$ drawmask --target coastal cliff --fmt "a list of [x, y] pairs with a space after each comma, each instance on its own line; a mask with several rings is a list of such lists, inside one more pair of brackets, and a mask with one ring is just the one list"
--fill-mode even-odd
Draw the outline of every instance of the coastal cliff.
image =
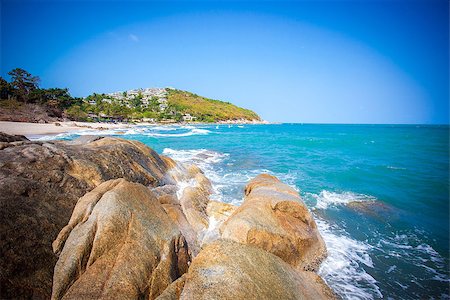
[[326, 255], [326, 249], [313, 218], [297, 192], [273, 176], [262, 174], [250, 181], [245, 188], [245, 199], [240, 207], [209, 200], [212, 189], [210, 181], [197, 166], [182, 164], [157, 153], [140, 142], [119, 139], [86, 136], [73, 141], [33, 142], [21, 137], [0, 135], [0, 210], [2, 221], [0, 246], [1, 258], [1, 298], [12, 299], [241, 299], [335, 299], [333, 292], [315, 272]]

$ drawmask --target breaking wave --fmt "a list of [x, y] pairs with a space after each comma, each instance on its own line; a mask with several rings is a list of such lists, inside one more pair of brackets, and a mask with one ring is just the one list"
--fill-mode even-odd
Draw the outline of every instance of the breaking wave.
[[382, 298], [383, 296], [377, 284], [377, 282], [370, 274], [366, 272], [365, 268], [373, 268], [373, 262], [369, 254], [373, 247], [367, 243], [355, 240], [349, 237], [347, 233], [336, 226], [332, 226], [324, 220], [316, 218], [316, 222], [319, 230], [326, 244], [328, 255], [319, 270], [319, 274], [333, 289], [338, 294], [345, 299], [367, 299]]
[[32, 140], [44, 141], [49, 140], [72, 139], [78, 136], [89, 135], [116, 136], [139, 135], [158, 138], [159, 137], [186, 137], [196, 135], [206, 135], [211, 133], [211, 131], [197, 126], [192, 126], [188, 125], [184, 126], [174, 125], [169, 125], [167, 126], [139, 126], [101, 130], [94, 129], [92, 130], [79, 128], [81, 129], [79, 131], [75, 131], [53, 135], [30, 136]]

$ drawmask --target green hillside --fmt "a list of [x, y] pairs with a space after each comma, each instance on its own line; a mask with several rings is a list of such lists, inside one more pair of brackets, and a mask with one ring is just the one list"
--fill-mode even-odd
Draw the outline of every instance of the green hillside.
[[231, 103], [207, 98], [185, 91], [174, 89], [167, 89], [167, 95], [168, 105], [179, 113], [184, 114], [189, 114], [194, 117], [196, 121], [207, 122], [213, 122], [229, 120], [260, 120], [260, 118], [254, 111], [236, 106]]
[[65, 119], [94, 122], [103, 121], [144, 122], [164, 122], [168, 123], [183, 122], [257, 121], [262, 119], [253, 111], [238, 107], [228, 102], [205, 98], [192, 93], [171, 88], [150, 88], [116, 92], [108, 94], [101, 94], [95, 93], [84, 98], [72, 97], [67, 89], [53, 88], [43, 89], [38, 86], [39, 78], [20, 68], [15, 68], [8, 73], [11, 78], [10, 83], [0, 76], [0, 119], [14, 121], [48, 122]]

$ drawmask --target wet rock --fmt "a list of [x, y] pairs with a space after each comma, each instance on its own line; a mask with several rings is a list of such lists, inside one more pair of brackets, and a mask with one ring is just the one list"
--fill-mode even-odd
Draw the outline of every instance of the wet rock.
[[209, 201], [208, 194], [203, 191], [201, 187], [196, 185], [194, 186], [189, 186], [185, 188], [180, 199], [180, 203], [184, 214], [185, 214], [186, 218], [196, 232], [199, 233], [206, 229], [208, 226], [208, 217], [206, 211], [207, 205]]
[[377, 219], [383, 219], [389, 216], [390, 220], [398, 215], [397, 214], [392, 207], [380, 201], [352, 201], [347, 204], [347, 207], [362, 214], [371, 216]]
[[211, 243], [216, 240], [220, 238], [220, 233], [219, 229], [222, 224], [231, 216], [238, 207], [231, 204], [215, 201], [209, 201], [207, 207], [207, 213], [209, 220], [208, 228], [205, 233], [201, 242], [202, 246]]
[[163, 157], [163, 159], [169, 167], [168, 173], [177, 184], [177, 190], [175, 196], [171, 187], [163, 187], [155, 189], [159, 195], [159, 199], [167, 213], [178, 226], [188, 242], [190, 254], [195, 257], [200, 250], [202, 238], [208, 227], [208, 216], [206, 210], [212, 190], [212, 186], [210, 182], [196, 165], [190, 165], [186, 166], [176, 162], [169, 158]]
[[157, 187], [152, 189], [152, 191], [156, 196], [161, 204], [173, 204], [178, 205], [180, 204], [178, 199], [177, 196], [178, 187], [176, 185], [172, 184], [165, 184], [167, 185]]

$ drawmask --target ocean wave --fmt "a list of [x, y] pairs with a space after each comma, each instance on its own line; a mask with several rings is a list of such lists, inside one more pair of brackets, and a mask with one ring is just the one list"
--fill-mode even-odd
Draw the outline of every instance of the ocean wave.
[[269, 174], [278, 177], [280, 180], [289, 185], [296, 190], [300, 191], [294, 183], [294, 176], [290, 174], [286, 174], [276, 173], [266, 169], [239, 170], [232, 172], [226, 172], [227, 168], [221, 168], [213, 174], [211, 178], [213, 185], [217, 191], [213, 196], [214, 200], [220, 201], [238, 206], [241, 205], [244, 199], [244, 189], [248, 182], [260, 174]]
[[376, 201], [376, 198], [372, 196], [363, 194], [359, 194], [351, 192], [344, 192], [340, 193], [323, 190], [319, 194], [307, 193], [306, 195], [313, 198], [316, 202], [315, 208], [322, 209], [326, 209], [331, 207], [335, 207], [348, 204], [348, 203], [353, 202]]
[[373, 262], [369, 254], [373, 247], [367, 243], [350, 238], [346, 232], [339, 228], [332, 226], [323, 220], [316, 218], [316, 222], [319, 230], [326, 244], [328, 255], [324, 262], [322, 263], [318, 273], [333, 289], [339, 295], [344, 299], [367, 299], [382, 298], [383, 296], [380, 289], [377, 285], [377, 281], [365, 270], [363, 266], [373, 268]]
[[[347, 230], [338, 224], [332, 224], [321, 216], [318, 210], [314, 215], [319, 230], [327, 246], [328, 255], [319, 270], [319, 274], [339, 296], [345, 299], [378, 299], [384, 297], [382, 290], [386, 285], [385, 281], [373, 277], [380, 269], [379, 261], [389, 260], [392, 265], [387, 265], [384, 276], [388, 279], [390, 287], [399, 293], [414, 292], [415, 285], [423, 285], [424, 280], [431, 280], [448, 283], [449, 279], [448, 274], [445, 270], [447, 262], [430, 245], [423, 242], [422, 233], [418, 233], [417, 239], [409, 232], [405, 234], [398, 233], [393, 236], [388, 232], [371, 232], [371, 237], [366, 241], [354, 239]], [[239, 164], [228, 154], [205, 149], [177, 150], [166, 148], [162, 153], [184, 163], [195, 163], [203, 170], [212, 183], [214, 192], [210, 199], [236, 205], [241, 205], [243, 201], [243, 190], [248, 181], [262, 173], [268, 173], [276, 176], [281, 180], [297, 189], [296, 185], [301, 177], [301, 172], [276, 173], [264, 168], [251, 169], [239, 168]], [[307, 203], [313, 208], [324, 209], [337, 208], [352, 202], [377, 201], [375, 197], [368, 195], [349, 192], [334, 192], [323, 190], [319, 194], [307, 193], [303, 194]], [[424, 273], [423, 277], [417, 278], [412, 274]], [[413, 273], [407, 274], [411, 268], [415, 268]], [[211, 226], [211, 234], [215, 234]]]
[[210, 199], [225, 202], [221, 200], [223, 200], [222, 193], [225, 186], [223, 183], [223, 177], [220, 173], [222, 168], [215, 166], [230, 156], [226, 153], [222, 153], [205, 149], [177, 150], [169, 148], [165, 148], [162, 153], [162, 154], [170, 157], [179, 162], [188, 164], [191, 163], [196, 164], [205, 174], [207, 178], [211, 181], [213, 189], [213, 193]]
[[181, 133], [163, 133], [151, 132], [147, 132], [143, 133], [144, 135], [154, 137], [185, 137], [195, 135], [206, 135], [212, 132], [210, 131], [205, 129], [201, 129], [195, 128], [187, 132]]
[[64, 133], [63, 134], [49, 135], [34, 135], [26, 136], [32, 141], [47, 141], [63, 139], [68, 136], [70, 135]]
[[189, 126], [138, 126], [122, 128], [118, 128], [103, 130], [96, 129], [92, 130], [82, 129], [75, 131], [53, 135], [33, 136], [30, 138], [33, 140], [41, 141], [54, 140], [77, 138], [77, 136], [89, 135], [110, 136], [115, 136], [140, 135], [152, 137], [186, 137], [196, 135], [206, 135], [211, 133], [211, 131], [206, 129], [187, 125]]
[[243, 198], [243, 191], [246, 184], [252, 179], [261, 174], [266, 173], [276, 176], [281, 180], [295, 189], [299, 191], [295, 184], [296, 175], [289, 173], [279, 174], [263, 168], [259, 169], [245, 170], [240, 169], [229, 173], [229, 164], [234, 164], [229, 161], [229, 154], [205, 149], [177, 150], [169, 148], [165, 148], [162, 154], [170, 157], [177, 161], [184, 163], [194, 163], [202, 170], [211, 182], [213, 187], [213, 193], [210, 198], [213, 200], [238, 205], [242, 204]]
[[172, 131], [180, 129], [178, 128], [180, 127], [172, 126], [155, 126], [151, 125], [153, 126], [148, 126], [142, 127], [142, 128], [154, 130], [163, 131]]
[[182, 199], [181, 198], [183, 194], [185, 189], [189, 187], [195, 187], [196, 183], [197, 183], [194, 179], [190, 179], [190, 180], [181, 181], [177, 183], [177, 190], [176, 194], [178, 199]]
[[402, 167], [390, 166], [390, 165], [386, 167], [386, 168], [394, 170], [405, 170], [407, 169]]
[[[422, 273], [423, 279], [433, 280], [443, 282], [450, 282], [450, 276], [446, 264], [445, 258], [440, 255], [431, 245], [424, 243], [422, 238], [412, 231], [407, 231], [404, 233], [396, 233], [389, 235], [376, 233], [379, 238], [377, 244], [375, 245], [376, 249], [385, 255], [394, 258], [401, 259], [402, 262], [420, 269]], [[409, 281], [413, 282], [414, 278], [412, 276]], [[411, 275], [403, 274], [403, 276], [409, 277]], [[397, 272], [395, 268], [392, 272]], [[399, 269], [398, 272], [402, 273]]]
[[204, 149], [179, 150], [169, 148], [165, 148], [162, 153], [163, 154], [183, 163], [189, 162], [190, 163], [195, 163], [201, 167], [206, 167], [210, 168], [210, 164], [218, 163], [230, 155], [226, 153], [222, 153], [210, 150]]

